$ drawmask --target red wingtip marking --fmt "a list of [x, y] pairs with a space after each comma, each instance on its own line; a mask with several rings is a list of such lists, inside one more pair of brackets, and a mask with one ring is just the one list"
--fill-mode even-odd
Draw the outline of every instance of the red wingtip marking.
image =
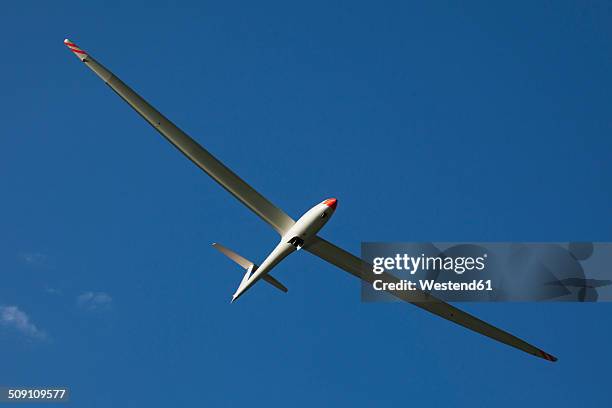
[[75, 53], [83, 55], [87, 55], [88, 54], [75, 44], [67, 39], [65, 40], [64, 41], [65, 45], [72, 51]]

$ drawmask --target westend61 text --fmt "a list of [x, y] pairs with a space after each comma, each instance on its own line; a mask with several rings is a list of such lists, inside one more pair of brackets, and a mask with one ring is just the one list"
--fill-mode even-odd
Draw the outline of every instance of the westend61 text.
[[450, 281], [444, 282], [437, 282], [434, 280], [418, 280], [419, 283], [403, 279], [395, 282], [386, 282], [382, 280], [375, 280], [372, 285], [373, 289], [379, 291], [411, 291], [418, 290], [430, 292], [431, 291], [492, 291], [493, 289], [491, 280], [473, 280], [469, 282], [454, 282]]

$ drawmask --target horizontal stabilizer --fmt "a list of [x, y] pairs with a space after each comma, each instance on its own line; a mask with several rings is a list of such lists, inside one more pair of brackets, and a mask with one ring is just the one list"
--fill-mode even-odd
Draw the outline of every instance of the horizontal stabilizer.
[[286, 293], [288, 290], [285, 286], [269, 274], [265, 274], [262, 278], [264, 280], [277, 288], [282, 291]]
[[[247, 271], [239, 287], [245, 282], [247, 281], [249, 276], [257, 269], [257, 265], [238, 254], [226, 247], [218, 243], [214, 243], [211, 245], [243, 268]], [[275, 278], [269, 274], [265, 274], [261, 279], [265, 281], [278, 289], [286, 293], [289, 290]]]
[[246, 259], [240, 255], [218, 243], [213, 243], [212, 246], [221, 252], [229, 258], [241, 266], [246, 270], [254, 264], [254, 263]]

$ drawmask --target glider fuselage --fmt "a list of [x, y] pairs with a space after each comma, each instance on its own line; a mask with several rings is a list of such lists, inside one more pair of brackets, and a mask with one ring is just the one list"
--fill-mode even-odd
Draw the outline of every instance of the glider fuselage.
[[330, 198], [314, 206], [298, 219], [295, 223], [282, 237], [279, 243], [261, 264], [253, 274], [244, 284], [239, 286], [232, 298], [232, 301], [239, 297], [258, 280], [266, 274], [288, 255], [302, 248], [308, 242], [310, 238], [315, 237], [318, 232], [329, 220], [335, 211], [337, 204], [337, 199]]

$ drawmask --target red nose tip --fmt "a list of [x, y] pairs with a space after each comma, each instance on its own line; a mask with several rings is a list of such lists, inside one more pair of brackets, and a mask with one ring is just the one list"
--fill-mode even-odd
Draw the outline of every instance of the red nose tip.
[[329, 207], [330, 207], [335, 210], [337, 205], [337, 199], [335, 198], [328, 198], [330, 199], [326, 199], [323, 203]]

